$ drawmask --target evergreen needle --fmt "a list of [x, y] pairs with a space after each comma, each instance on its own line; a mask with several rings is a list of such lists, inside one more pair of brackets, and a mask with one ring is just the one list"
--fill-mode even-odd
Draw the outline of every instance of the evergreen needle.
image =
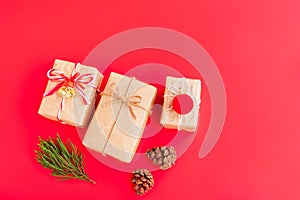
[[88, 177], [84, 170], [85, 163], [84, 161], [82, 152], [69, 140], [65, 143], [63, 143], [58, 133], [56, 138], [52, 138], [50, 137], [46, 140], [39, 137], [39, 145], [38, 143], [39, 150], [35, 150], [37, 162], [41, 164], [45, 168], [49, 169], [52, 171], [51, 175], [56, 177], [61, 180], [65, 180], [73, 178], [90, 182], [94, 184], [96, 182]]

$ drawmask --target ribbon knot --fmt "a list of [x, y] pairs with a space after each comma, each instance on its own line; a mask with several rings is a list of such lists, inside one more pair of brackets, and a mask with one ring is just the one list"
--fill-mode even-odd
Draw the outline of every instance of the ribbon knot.
[[101, 95], [104, 95], [112, 97], [112, 98], [111, 102], [106, 103], [102, 104], [102, 107], [106, 107], [110, 105], [112, 103], [121, 101], [123, 103], [128, 107], [131, 117], [135, 120], [137, 119], [137, 115], [135, 111], [135, 107], [142, 109], [150, 113], [151, 111], [141, 105], [140, 105], [142, 98], [142, 97], [138, 95], [134, 95], [129, 97], [125, 97], [127, 96], [121, 94], [115, 84], [116, 83], [111, 83], [109, 90], [109, 92], [102, 92]]
[[133, 95], [135, 96], [132, 96], [129, 98], [127, 102], [128, 104], [137, 105], [141, 102], [141, 97], [137, 95]]

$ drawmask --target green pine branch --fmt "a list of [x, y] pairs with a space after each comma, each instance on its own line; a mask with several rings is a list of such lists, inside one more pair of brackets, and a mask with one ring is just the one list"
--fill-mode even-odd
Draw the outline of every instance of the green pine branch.
[[51, 175], [56, 177], [61, 180], [65, 180], [73, 178], [82, 180], [90, 182], [94, 184], [96, 182], [88, 177], [84, 170], [85, 164], [82, 152], [69, 140], [64, 144], [61, 139], [58, 133], [57, 138], [53, 138], [49, 137], [47, 141], [39, 137], [39, 150], [35, 150], [36, 155], [36, 159], [43, 167], [51, 170], [52, 171]]

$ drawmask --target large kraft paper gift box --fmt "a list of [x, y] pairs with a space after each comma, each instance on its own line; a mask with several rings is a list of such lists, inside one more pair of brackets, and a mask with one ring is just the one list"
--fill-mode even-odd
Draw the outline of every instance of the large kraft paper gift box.
[[155, 87], [137, 80], [134, 78], [125, 76], [115, 73], [111, 73], [106, 86], [104, 90], [101, 94], [101, 98], [93, 117], [90, 123], [83, 141], [84, 145], [89, 148], [104, 155], [109, 155], [119, 160], [127, 163], [131, 162], [133, 158], [141, 138], [157, 92]]
[[95, 105], [95, 97], [97, 88], [100, 86], [103, 76], [96, 68], [57, 59], [54, 62], [53, 68], [49, 70], [47, 75], [49, 79], [38, 113], [43, 116], [49, 119], [59, 121], [66, 124], [81, 127], [86, 127], [90, 119], [91, 113]]

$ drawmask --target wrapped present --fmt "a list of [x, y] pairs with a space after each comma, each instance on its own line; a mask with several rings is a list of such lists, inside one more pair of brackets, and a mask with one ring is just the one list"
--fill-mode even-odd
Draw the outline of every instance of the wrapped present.
[[[184, 130], [192, 132], [196, 131], [197, 126], [198, 122], [199, 109], [201, 100], [200, 101], [201, 87], [201, 81], [197, 79], [179, 78], [172, 77], [168, 76], [166, 79], [166, 86], [164, 96], [164, 101], [162, 113], [161, 117], [160, 122], [165, 128]], [[183, 115], [176, 112], [173, 108], [172, 104], [175, 97], [182, 94], [186, 94], [192, 99], [193, 103], [193, 107], [189, 113]]]
[[156, 88], [150, 85], [137, 80], [132, 77], [128, 77], [115, 73], [111, 73], [105, 88], [101, 94], [101, 98], [93, 117], [90, 123], [85, 136], [83, 140], [83, 144], [94, 151], [109, 155], [121, 161], [129, 163], [133, 158], [141, 138], [156, 95]]
[[81, 127], [85, 127], [89, 121], [92, 110], [94, 107], [95, 97], [97, 88], [100, 86], [103, 76], [96, 68], [61, 60], [56, 59], [53, 68], [48, 71], [47, 75], [49, 79], [38, 113], [47, 118], [71, 125]]

